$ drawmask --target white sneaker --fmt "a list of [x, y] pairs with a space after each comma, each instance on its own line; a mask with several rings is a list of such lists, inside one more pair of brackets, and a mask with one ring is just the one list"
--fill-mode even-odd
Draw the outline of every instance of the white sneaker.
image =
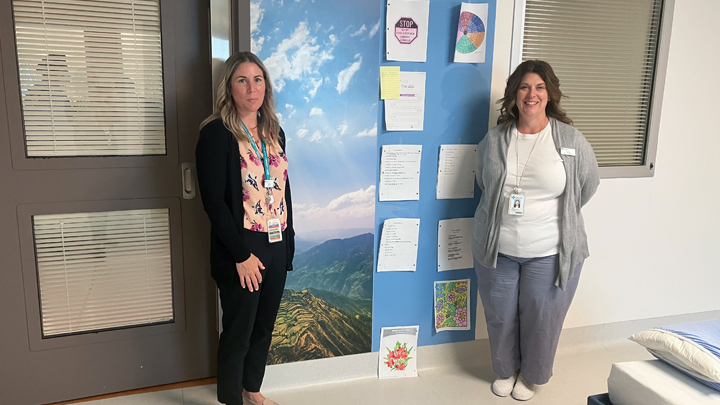
[[493, 383], [491, 387], [492, 392], [496, 395], [501, 397], [505, 397], [509, 395], [512, 391], [517, 379], [517, 374], [513, 374], [512, 376], [505, 378], [497, 378]]
[[525, 378], [521, 373], [518, 378], [517, 382], [512, 390], [512, 397], [517, 400], [524, 401], [531, 399], [534, 396], [536, 388], [536, 384], [528, 382]]

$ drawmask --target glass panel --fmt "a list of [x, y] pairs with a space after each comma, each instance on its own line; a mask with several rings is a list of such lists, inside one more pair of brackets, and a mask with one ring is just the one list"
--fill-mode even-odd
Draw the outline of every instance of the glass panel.
[[43, 337], [48, 337], [113, 328], [151, 324], [173, 321], [172, 275], [168, 208], [103, 212], [43, 215], [32, 216], [41, 305]]
[[13, 6], [27, 157], [43, 157], [165, 155], [166, 150], [159, 1], [92, 1], [14, 0]]
[[563, 93], [569, 97], [561, 103], [576, 126], [591, 143], [600, 166], [641, 166], [645, 164], [646, 141], [648, 129], [662, 4], [662, 0], [640, 0], [629, 2], [622, 0], [608, 0], [604, 2], [593, 2], [570, 0], [526, 0], [522, 60], [541, 59], [550, 63], [561, 82]]

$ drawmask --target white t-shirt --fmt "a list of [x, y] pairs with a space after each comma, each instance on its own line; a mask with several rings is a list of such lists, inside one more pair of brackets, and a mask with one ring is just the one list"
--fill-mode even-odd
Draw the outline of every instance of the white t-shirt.
[[[566, 177], [563, 162], [556, 148], [549, 123], [539, 134], [521, 134], [514, 127], [507, 157], [507, 174], [503, 191], [504, 201], [498, 251], [504, 254], [524, 258], [543, 257], [559, 253], [560, 229], [559, 217], [562, 206], [561, 196], [565, 190]], [[524, 195], [524, 213], [520, 216], [508, 214], [508, 201], [518, 181]]]

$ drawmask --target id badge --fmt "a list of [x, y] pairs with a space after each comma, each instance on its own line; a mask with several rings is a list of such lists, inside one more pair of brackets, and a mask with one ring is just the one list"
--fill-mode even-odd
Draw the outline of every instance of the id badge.
[[274, 243], [282, 241], [282, 237], [281, 222], [279, 218], [272, 218], [267, 220], [268, 236], [269, 243]]
[[511, 215], [522, 216], [524, 211], [524, 194], [511, 194], [508, 200], [509, 204], [508, 214]]

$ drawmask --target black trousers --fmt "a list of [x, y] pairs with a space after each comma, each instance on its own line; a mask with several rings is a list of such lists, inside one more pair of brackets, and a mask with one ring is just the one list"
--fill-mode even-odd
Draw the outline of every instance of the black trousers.
[[251, 392], [259, 392], [263, 379], [273, 330], [283, 292], [287, 274], [287, 256], [284, 232], [282, 242], [269, 243], [267, 233], [261, 232], [244, 231], [243, 236], [247, 247], [265, 265], [265, 270], [261, 270], [262, 280], [258, 290], [253, 292], [242, 288], [236, 270], [233, 278], [222, 282], [217, 282], [223, 314], [222, 319], [223, 330], [219, 342], [217, 368], [217, 396], [219, 402], [231, 405], [243, 404], [242, 397], [243, 388]]

